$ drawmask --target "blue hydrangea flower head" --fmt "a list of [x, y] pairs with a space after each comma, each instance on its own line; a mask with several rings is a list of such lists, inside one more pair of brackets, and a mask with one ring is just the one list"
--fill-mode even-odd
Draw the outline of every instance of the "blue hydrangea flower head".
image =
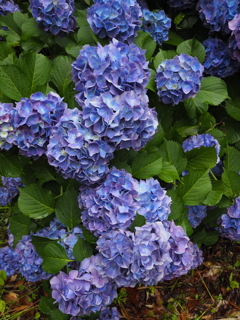
[[196, 0], [167, 0], [168, 5], [179, 10], [183, 10], [186, 9], [191, 8], [196, 4]]
[[171, 198], [166, 195], [166, 191], [161, 187], [159, 182], [152, 178], [145, 180], [140, 180], [138, 186], [138, 192], [139, 198], [138, 202], [140, 206], [138, 210], [139, 214], [145, 217], [147, 222], [153, 222], [167, 220], [170, 213]]
[[166, 229], [170, 234], [169, 242], [171, 247], [169, 252], [172, 262], [166, 266], [164, 271], [165, 273], [163, 280], [169, 280], [178, 277], [187, 273], [191, 269], [195, 268], [203, 262], [202, 255], [202, 251], [194, 244], [190, 240], [181, 226], [176, 226], [173, 220], [171, 223], [170, 221], [165, 221], [164, 225]]
[[13, 200], [19, 193], [19, 187], [23, 187], [23, 185], [20, 177], [14, 178], [8, 177], [4, 177], [2, 176], [1, 178], [3, 187], [0, 187], [0, 195], [1, 193], [0, 202], [0, 206], [5, 206]]
[[4, 246], [6, 247], [0, 248], [0, 270], [4, 270], [6, 272], [7, 276], [11, 276], [15, 274], [19, 273], [19, 256], [16, 252], [15, 250], [8, 246]]
[[235, 0], [200, 0], [197, 4], [196, 8], [199, 12], [200, 19], [202, 20], [205, 27], [209, 28], [211, 32], [215, 32], [220, 31], [224, 34], [229, 34], [230, 30], [228, 26], [228, 21], [232, 20], [237, 13], [239, 2]]
[[52, 136], [50, 137], [46, 155], [47, 155], [49, 164], [55, 167], [62, 174], [64, 178], [72, 178], [81, 182], [93, 184], [99, 182], [105, 176], [108, 171], [108, 161], [113, 158], [113, 154], [114, 148], [106, 143], [101, 138], [94, 134], [87, 127], [83, 125], [82, 116], [82, 112], [76, 108], [74, 109], [66, 109], [63, 115], [60, 119]]
[[162, 43], [163, 42], [168, 40], [168, 36], [169, 30], [171, 27], [171, 19], [167, 17], [167, 16], [163, 10], [156, 12], [152, 12], [147, 9], [143, 9], [143, 17], [141, 29], [146, 32], [149, 33], [158, 44], [161, 45]]
[[34, 235], [51, 239], [62, 239], [66, 237], [68, 233], [67, 234], [67, 229], [57, 218], [53, 218], [55, 219], [49, 223], [51, 224], [49, 226], [37, 231]]
[[72, 73], [76, 91], [79, 92], [75, 97], [80, 106], [82, 105], [86, 98], [90, 98], [98, 96], [102, 93], [109, 92], [113, 97], [127, 91], [134, 90], [138, 95], [146, 91], [145, 87], [148, 83], [150, 75], [147, 62], [144, 53], [145, 51], [133, 44], [129, 45], [114, 39], [107, 45], [102, 47], [99, 43], [98, 46], [93, 46], [85, 45], [80, 51], [79, 55], [76, 60], [72, 65]]
[[9, 150], [12, 146], [12, 137], [14, 133], [14, 128], [11, 122], [14, 110], [13, 104], [9, 103], [0, 103], [0, 150]]
[[4, 16], [8, 14], [6, 13], [12, 13], [16, 11], [20, 11], [20, 10], [19, 6], [15, 4], [12, 0], [7, 1], [5, 0], [0, 0], [0, 15]]
[[105, 307], [103, 308], [102, 308], [99, 318], [96, 320], [120, 320], [120, 315], [116, 307], [108, 308], [110, 307]]
[[219, 143], [212, 135], [208, 134], [198, 134], [190, 137], [185, 140], [182, 145], [184, 152], [190, 151], [191, 150], [195, 148], [199, 148], [203, 146], [206, 147], [210, 147], [215, 146], [217, 157], [217, 164], [220, 160], [219, 156], [220, 150], [220, 145]]
[[90, 315], [90, 313], [100, 311], [102, 307], [109, 305], [117, 295], [116, 286], [113, 282], [109, 282], [109, 278], [105, 277], [101, 269], [101, 254], [82, 260], [79, 270], [70, 270], [69, 275], [61, 272], [50, 280], [52, 291], [52, 297], [59, 303], [58, 308], [64, 313], [74, 316]]
[[239, 41], [240, 35], [240, 14], [236, 14], [233, 19], [228, 24], [229, 28], [231, 31], [231, 35], [229, 39], [229, 52], [232, 58], [237, 61], [240, 62], [240, 39]]
[[186, 54], [182, 53], [178, 56], [176, 56], [172, 59], [168, 59], [160, 63], [156, 71], [156, 82], [158, 91], [158, 95], [160, 99], [163, 103], [168, 104], [176, 105], [180, 102], [188, 99], [195, 96], [200, 89], [201, 83], [203, 76], [204, 67], [198, 60], [196, 57], [192, 57]]
[[69, 32], [74, 30], [76, 26], [76, 22], [74, 16], [73, 16], [75, 8], [75, 4], [73, 0], [30, 0], [30, 7], [33, 16], [36, 20], [40, 28], [44, 30], [45, 32], [50, 33], [54, 35], [64, 35]]
[[106, 36], [112, 39], [114, 38], [122, 42], [126, 41], [131, 44], [137, 35], [137, 32], [140, 28], [142, 13], [141, 9], [137, 1], [113, 0], [112, 1], [106, 0], [97, 0], [92, 6], [88, 8], [87, 13], [87, 19], [92, 30], [100, 38], [105, 38]]
[[198, 226], [207, 215], [207, 206], [201, 205], [197, 205], [193, 206], [187, 206], [188, 210], [188, 219], [192, 227], [195, 228]]
[[229, 53], [228, 45], [224, 43], [221, 39], [209, 37], [209, 38], [202, 43], [204, 46], [206, 51], [206, 55], [205, 60], [203, 64], [204, 68], [204, 72], [212, 76], [223, 78], [231, 75], [237, 72], [240, 66], [239, 62], [232, 59]]
[[13, 142], [20, 150], [20, 154], [25, 155], [23, 156], [37, 158], [46, 152], [49, 139], [50, 134], [51, 135], [55, 125], [63, 113], [67, 106], [63, 101], [58, 94], [51, 92], [46, 96], [43, 93], [39, 92], [31, 95], [31, 98], [23, 98], [17, 103], [12, 116], [12, 126], [14, 127], [15, 131], [11, 138]]
[[149, 140], [153, 137], [157, 130], [158, 122], [156, 111], [154, 109], [148, 108], [148, 96], [144, 93], [138, 94], [131, 90], [115, 96], [108, 92], [103, 93], [99, 95], [85, 100], [85, 102], [82, 107], [83, 111], [83, 118], [85, 126], [109, 144], [114, 145], [115, 149], [127, 149], [132, 148], [137, 151], [144, 147]]
[[34, 246], [31, 242], [31, 236], [23, 236], [16, 246], [15, 250], [19, 257], [18, 263], [19, 265], [19, 272], [25, 277], [27, 281], [30, 281], [35, 282], [44, 279], [49, 279], [52, 275], [45, 272], [42, 268], [43, 259], [39, 256]]
[[113, 167], [106, 176], [106, 178], [99, 186], [92, 188], [83, 185], [80, 189], [78, 200], [80, 208], [82, 209], [81, 218], [84, 226], [98, 237], [105, 232], [116, 229], [120, 229], [123, 230], [129, 227], [134, 219], [139, 206], [137, 202], [138, 195], [137, 188], [138, 182], [128, 173], [124, 169], [119, 170]]
[[231, 239], [231, 240], [240, 241], [240, 197], [237, 197], [234, 202], [234, 204], [230, 206], [225, 215], [224, 213], [219, 219], [218, 222], [220, 226], [218, 230], [222, 236]]

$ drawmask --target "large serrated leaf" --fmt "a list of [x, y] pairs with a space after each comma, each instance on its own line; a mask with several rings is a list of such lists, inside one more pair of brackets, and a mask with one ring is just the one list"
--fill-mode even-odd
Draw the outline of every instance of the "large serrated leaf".
[[0, 46], [0, 61], [4, 60], [8, 55], [14, 52], [13, 48], [7, 43], [6, 42], [2, 42]]
[[223, 195], [224, 194], [220, 191], [210, 191], [206, 198], [203, 202], [204, 205], [209, 206], [215, 206], [221, 199]]
[[162, 50], [160, 49], [159, 53], [156, 55], [153, 62], [155, 69], [157, 69], [160, 63], [165, 60], [168, 59], [172, 59], [177, 55], [176, 51], [172, 50]]
[[228, 171], [232, 171], [237, 173], [240, 172], [240, 151], [233, 147], [229, 146], [228, 145], [226, 151], [227, 157], [227, 158], [224, 162], [226, 170]]
[[208, 174], [208, 170], [206, 171], [194, 171], [190, 172], [187, 176], [183, 177], [182, 181], [183, 183], [179, 186], [177, 190], [178, 194], [182, 197], [183, 200], [185, 205], [189, 205], [191, 206], [198, 205], [204, 201], [207, 195], [211, 190], [211, 182]]
[[154, 153], [151, 153], [145, 152], [143, 153], [139, 153], [133, 161], [132, 166], [132, 176], [140, 179], [146, 179], [158, 174], [161, 170], [162, 164], [162, 159], [158, 154]]
[[21, 213], [17, 213], [19, 214], [15, 214], [9, 218], [10, 226], [10, 231], [14, 236], [14, 245], [16, 245], [23, 235], [28, 235], [30, 231], [30, 227], [32, 223], [30, 219], [28, 217]]
[[176, 50], [178, 55], [180, 55], [182, 53], [195, 57], [199, 58], [198, 59], [201, 63], [204, 61], [205, 57], [205, 49], [203, 45], [198, 41], [195, 39], [192, 39], [185, 41], [178, 45], [177, 50]]
[[138, 36], [134, 39], [134, 43], [139, 47], [145, 50], [147, 50], [146, 51], [145, 55], [147, 60], [149, 60], [151, 59], [154, 52], [156, 48], [156, 43], [154, 39], [146, 32], [140, 30], [139, 32], [138, 30]]
[[164, 162], [163, 161], [162, 166], [160, 173], [158, 175], [159, 178], [164, 181], [168, 183], [170, 183], [174, 181], [175, 180], [180, 179], [177, 170], [174, 165], [173, 165], [168, 162]]
[[50, 243], [45, 246], [42, 257], [43, 260], [42, 269], [48, 273], [57, 273], [69, 262], [73, 260], [69, 259], [66, 253], [64, 248], [59, 244], [55, 243]]
[[73, 248], [73, 254], [75, 259], [80, 262], [86, 258], [92, 256], [93, 252], [93, 247], [88, 242], [83, 239], [79, 237], [77, 242]]
[[18, 177], [23, 173], [22, 168], [22, 166], [17, 155], [11, 154], [13, 155], [7, 155], [3, 153], [0, 153], [0, 174], [1, 176], [12, 177]]
[[38, 306], [39, 310], [45, 314], [51, 314], [52, 310], [54, 306], [54, 299], [48, 296], [49, 297], [43, 296], [42, 295], [40, 302]]
[[50, 239], [45, 237], [37, 236], [33, 236], [31, 237], [32, 239], [32, 243], [36, 249], [36, 250], [40, 256], [43, 256], [44, 254], [44, 250], [46, 246], [50, 243], [56, 242], [57, 240]]
[[240, 195], [240, 176], [238, 173], [225, 170], [222, 175], [222, 179], [224, 186], [224, 190], [225, 188], [224, 194], [229, 197], [235, 197]]
[[208, 111], [208, 104], [200, 101], [195, 97], [196, 98], [190, 98], [184, 101], [184, 106], [189, 117], [192, 118], [196, 118], [198, 113], [203, 114]]
[[130, 231], [134, 232], [135, 228], [136, 227], [140, 227], [146, 224], [146, 218], [144, 216], [137, 213], [135, 218], [132, 223], [130, 227]]
[[203, 170], [213, 168], [216, 164], [217, 159], [216, 150], [214, 146], [212, 147], [205, 147], [195, 148], [185, 153], [188, 159], [187, 169], [190, 170], [194, 169]]
[[82, 232], [83, 230], [83, 235], [85, 240], [90, 243], [96, 244], [96, 242], [98, 239], [96, 236], [83, 226], [81, 226]]
[[239, 121], [240, 121], [240, 98], [238, 97], [234, 99], [229, 101], [226, 101], [226, 110], [229, 115], [233, 118]]
[[187, 219], [187, 210], [184, 204], [183, 200], [174, 189], [171, 189], [167, 191], [167, 195], [171, 197], [172, 200], [171, 205], [171, 212], [169, 216], [169, 220], [175, 220], [177, 219], [182, 220]]
[[32, 184], [28, 186], [23, 188], [20, 188], [20, 194], [18, 202], [19, 208], [23, 213], [31, 218], [37, 219], [41, 219], [48, 216], [49, 215], [55, 210], [54, 205], [55, 207], [55, 200], [51, 192], [51, 191], [45, 189], [36, 184]]

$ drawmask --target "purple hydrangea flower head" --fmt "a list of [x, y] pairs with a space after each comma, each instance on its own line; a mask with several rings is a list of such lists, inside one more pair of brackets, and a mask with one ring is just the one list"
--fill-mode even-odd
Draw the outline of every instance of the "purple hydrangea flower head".
[[200, 63], [196, 57], [192, 57], [186, 54], [182, 53], [178, 56], [176, 56], [172, 59], [168, 59], [160, 63], [156, 71], [156, 82], [158, 91], [158, 95], [160, 99], [163, 103], [168, 104], [176, 105], [180, 102], [188, 99], [195, 96], [200, 89], [201, 84], [202, 76], [204, 69], [203, 65]]
[[143, 16], [142, 25], [141, 29], [146, 32], [149, 33], [158, 44], [161, 45], [162, 43], [163, 42], [168, 40], [168, 36], [169, 30], [171, 26], [171, 19], [167, 17], [167, 16], [163, 10], [156, 12], [152, 12], [147, 9], [143, 10]]
[[240, 197], [236, 197], [234, 204], [230, 206], [225, 215], [224, 213], [219, 219], [218, 222], [220, 226], [218, 230], [222, 236], [231, 239], [231, 240], [240, 241]]
[[1, 193], [0, 202], [0, 206], [4, 206], [11, 202], [19, 193], [19, 187], [23, 187], [23, 185], [20, 177], [15, 178], [7, 177], [1, 177], [3, 187], [0, 187], [0, 195]]
[[145, 285], [156, 285], [164, 276], [164, 270], [166, 266], [170, 264], [172, 260], [169, 253], [170, 248], [169, 237], [170, 239], [170, 234], [167, 230], [162, 222], [158, 221], [159, 222], [149, 223], [141, 227], [135, 227], [134, 247], [133, 262], [131, 266], [131, 271], [133, 278], [137, 280], [138, 283], [142, 283]]
[[142, 13], [141, 9], [137, 1], [133, 0], [111, 0], [113, 1], [105, 0], [98, 0], [87, 10], [87, 19], [92, 30], [100, 38], [105, 38], [106, 36], [110, 38], [114, 38], [122, 42], [126, 41], [131, 44], [137, 35], [137, 32], [140, 28]]
[[0, 103], [0, 150], [9, 150], [12, 146], [12, 136], [14, 133], [14, 128], [11, 122], [14, 109], [13, 104], [9, 103]]
[[25, 156], [37, 158], [46, 152], [49, 138], [52, 133], [54, 127], [63, 113], [67, 106], [63, 101], [58, 94], [51, 92], [46, 96], [43, 93], [39, 92], [31, 95], [30, 99], [28, 98], [23, 98], [18, 102], [16, 104], [12, 119], [12, 125], [15, 130], [14, 136], [12, 137], [13, 143], [20, 149], [20, 153]]
[[192, 227], [195, 228], [199, 225], [206, 216], [207, 214], [207, 206], [201, 205], [196, 205], [194, 206], [187, 206], [188, 210], [188, 219]]
[[102, 47], [99, 43], [98, 46], [93, 46], [85, 45], [80, 51], [79, 55], [76, 60], [72, 65], [73, 69], [72, 70], [73, 80], [75, 83], [75, 88], [79, 93], [75, 96], [78, 103], [82, 105], [85, 99], [97, 96], [104, 92], [108, 92], [113, 96], [119, 95], [123, 92], [132, 90], [139, 94], [146, 91], [145, 87], [148, 83], [150, 75], [147, 62], [143, 50], [134, 44], [128, 45], [115, 39], [114, 39], [107, 45]]
[[147, 222], [153, 222], [167, 220], [170, 213], [171, 198], [166, 195], [166, 191], [161, 187], [159, 182], [152, 178], [145, 180], [140, 180], [138, 186], [138, 192], [139, 198], [138, 202], [140, 206], [138, 210], [139, 214], [145, 217]]
[[119, 170], [114, 167], [113, 166], [107, 175], [105, 180], [98, 186], [94, 188], [90, 188], [86, 186], [82, 186], [80, 189], [80, 193], [78, 199], [79, 205], [82, 210], [81, 217], [83, 224], [86, 228], [98, 236], [105, 232], [116, 229], [127, 229], [131, 224], [135, 217], [139, 206], [137, 202], [138, 195], [137, 188], [138, 182], [128, 173], [124, 169]]
[[186, 9], [191, 8], [196, 4], [196, 0], [167, 0], [167, 2], [170, 6], [179, 10], [183, 10]]
[[170, 221], [165, 221], [164, 225], [166, 229], [170, 234], [169, 242], [171, 247], [170, 251], [170, 255], [172, 262], [165, 267], [165, 274], [163, 280], [169, 280], [173, 278], [178, 277], [187, 273], [190, 269], [195, 268], [203, 261], [202, 257], [202, 253], [200, 249], [194, 244], [190, 240], [181, 226], [176, 226], [173, 220], [171, 223]]
[[220, 145], [219, 143], [212, 135], [208, 134], [196, 134], [198, 135], [194, 135], [185, 140], [182, 145], [184, 152], [190, 151], [191, 150], [195, 148], [199, 148], [203, 146], [206, 147], [210, 147], [215, 146], [217, 157], [217, 164], [220, 160], [219, 156], [220, 150]]
[[237, 72], [239, 68], [240, 65], [238, 61], [233, 60], [230, 56], [229, 52], [228, 47], [221, 39], [209, 37], [207, 40], [203, 41], [203, 45], [204, 45], [206, 51], [206, 55], [205, 60], [203, 64], [204, 68], [204, 72], [212, 76], [223, 78], [231, 75]]
[[148, 97], [145, 93], [137, 94], [132, 90], [115, 96], [108, 92], [102, 93], [101, 95], [86, 99], [84, 105], [82, 106], [83, 112], [83, 118], [85, 126], [108, 143], [114, 145], [115, 149], [127, 149], [132, 148], [137, 151], [144, 147], [145, 144], [153, 137], [157, 130], [158, 122], [156, 111], [153, 109], [148, 108]]
[[240, 14], [236, 14], [233, 19], [228, 24], [230, 30], [232, 31], [229, 40], [229, 52], [232, 58], [237, 61], [240, 62], [240, 21]]
[[199, 15], [205, 27], [209, 28], [211, 32], [222, 31], [223, 34], [229, 34], [230, 30], [228, 26], [228, 21], [232, 20], [237, 13], [239, 2], [236, 0], [200, 0], [197, 4], [196, 8], [199, 12]]
[[30, 0], [30, 7], [33, 16], [36, 20], [40, 28], [46, 32], [55, 35], [59, 34], [60, 35], [64, 35], [69, 32], [74, 30], [76, 26], [76, 22], [73, 15], [75, 8], [75, 4], [73, 0]]
[[6, 272], [7, 276], [11, 276], [15, 274], [19, 273], [19, 268], [18, 270], [19, 264], [19, 256], [16, 252], [15, 250], [8, 246], [4, 246], [6, 247], [0, 248], [0, 270], [4, 270]]
[[108, 308], [110, 307], [105, 307], [103, 308], [102, 308], [99, 318], [96, 320], [120, 320], [120, 315], [116, 307]]
[[4, 16], [8, 14], [6, 13], [12, 13], [16, 11], [20, 11], [20, 10], [19, 6], [15, 4], [12, 0], [7, 1], [5, 0], [0, 0], [0, 15]]
[[104, 274], [101, 269], [101, 260], [102, 258], [100, 254], [84, 259], [81, 264], [79, 270], [72, 270], [68, 275], [63, 272], [61, 272], [50, 280], [52, 291], [52, 296], [59, 304], [59, 309], [64, 313], [76, 316], [88, 315], [92, 312], [100, 311], [102, 307], [109, 305], [117, 295], [116, 286], [113, 282], [110, 282], [108, 278], [104, 276]]
[[75, 259], [73, 253], [73, 249], [78, 240], [79, 237], [83, 238], [83, 234], [82, 229], [76, 226], [70, 231], [69, 232], [67, 236], [62, 238], [62, 240], [58, 243], [64, 247], [69, 258], [70, 259]]
[[58, 171], [63, 174], [64, 178], [72, 178], [81, 182], [93, 184], [100, 181], [105, 176], [108, 171], [108, 161], [113, 158], [113, 154], [114, 148], [102, 140], [84, 125], [82, 119], [82, 112], [76, 108], [74, 109], [66, 109], [63, 116], [60, 119], [56, 127], [54, 134], [50, 137], [46, 155], [47, 155], [49, 164], [57, 168]]
[[42, 268], [43, 259], [39, 256], [34, 246], [31, 242], [31, 236], [23, 236], [16, 246], [15, 250], [16, 252], [19, 256], [18, 265], [19, 263], [19, 272], [29, 281], [35, 282], [44, 279], [49, 279], [52, 275], [45, 272]]
[[134, 279], [131, 269], [134, 259], [133, 257], [134, 253], [134, 236], [133, 232], [120, 230], [113, 230], [105, 233], [101, 235], [97, 242], [97, 248], [99, 252], [102, 256], [102, 265], [107, 276], [110, 279], [116, 283], [118, 287], [126, 286], [127, 287], [133, 287], [138, 283], [137, 279]]

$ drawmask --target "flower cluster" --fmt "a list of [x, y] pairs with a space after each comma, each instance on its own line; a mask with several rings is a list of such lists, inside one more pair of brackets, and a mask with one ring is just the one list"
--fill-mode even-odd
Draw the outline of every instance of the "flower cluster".
[[191, 8], [195, 5], [197, 0], [167, 0], [167, 1], [170, 6], [180, 10], [184, 10], [185, 9]]
[[108, 171], [108, 161], [113, 158], [113, 154], [114, 148], [106, 143], [99, 137], [91, 132], [87, 127], [82, 124], [82, 115], [81, 111], [75, 108], [76, 109], [66, 109], [63, 115], [56, 126], [54, 134], [50, 137], [46, 155], [47, 155], [49, 164], [57, 168], [57, 170], [63, 174], [64, 178], [73, 178], [79, 181], [87, 183], [95, 183], [100, 181]]
[[232, 20], [237, 13], [238, 5], [238, 1], [226, 0], [220, 0], [216, 1], [208, 0], [199, 0], [196, 8], [199, 12], [200, 17], [203, 21], [203, 25], [210, 29], [211, 33], [212, 32], [222, 31], [223, 34], [229, 34], [230, 32], [228, 25], [228, 21]]
[[162, 42], [168, 40], [168, 36], [169, 30], [171, 26], [171, 19], [167, 17], [164, 11], [162, 10], [158, 12], [152, 12], [147, 9], [143, 10], [143, 17], [141, 29], [146, 32], [150, 34], [156, 42], [161, 46]]
[[148, 82], [150, 74], [148, 67], [148, 63], [144, 55], [144, 51], [134, 44], [128, 45], [115, 39], [114, 39], [109, 44], [103, 47], [99, 44], [96, 46], [85, 45], [80, 51], [80, 53], [76, 60], [72, 65], [73, 80], [75, 83], [75, 88], [78, 93], [75, 97], [78, 103], [82, 106], [86, 98], [98, 96], [102, 93], [109, 92], [113, 97], [127, 91], [134, 90], [138, 95], [145, 91], [145, 87]]
[[12, 146], [12, 136], [14, 132], [14, 129], [11, 123], [12, 121], [12, 116], [14, 109], [13, 104], [9, 103], [0, 103], [0, 150], [9, 150]]
[[101, 95], [86, 99], [83, 108], [83, 115], [84, 125], [109, 144], [113, 145], [115, 149], [127, 149], [132, 148], [135, 150], [140, 150], [153, 136], [157, 130], [158, 123], [156, 111], [153, 109], [148, 108], [148, 96], [144, 93], [138, 95], [132, 90], [115, 96], [108, 92], [102, 93]]
[[113, 308], [104, 307], [106, 308], [102, 308], [101, 311], [99, 318], [96, 320], [120, 320], [120, 316], [118, 311], [116, 307], [111, 307]]
[[192, 57], [186, 54], [182, 53], [178, 56], [176, 56], [172, 59], [168, 59], [161, 62], [156, 71], [156, 82], [158, 91], [158, 95], [163, 103], [176, 105], [180, 102], [188, 99], [195, 96], [200, 89], [202, 76], [204, 69], [203, 65], [200, 63], [196, 57]]
[[59, 120], [67, 106], [63, 101], [63, 98], [60, 98], [58, 94], [51, 92], [46, 97], [43, 93], [39, 92], [31, 95], [30, 98], [23, 98], [18, 102], [16, 103], [16, 107], [13, 112], [11, 123], [14, 129], [14, 133], [11, 134], [12, 143], [20, 149], [20, 153], [25, 156], [37, 158], [46, 153], [49, 138], [53, 131], [54, 126]]
[[218, 230], [222, 236], [231, 239], [231, 240], [240, 241], [240, 197], [236, 197], [234, 204], [228, 209], [226, 214], [224, 214], [219, 218], [218, 222], [220, 226]]
[[228, 24], [230, 30], [232, 31], [229, 40], [229, 52], [232, 58], [240, 62], [240, 43], [239, 39], [240, 35], [240, 14], [237, 14]]
[[8, 14], [6, 13], [12, 13], [16, 11], [20, 11], [20, 8], [11, 0], [8, 1], [4, 0], [0, 0], [0, 15], [4, 16]]
[[188, 210], [188, 219], [192, 227], [195, 228], [199, 225], [206, 216], [207, 214], [207, 206], [201, 205], [196, 205], [194, 206], [187, 206]]
[[30, 0], [30, 7], [33, 16], [36, 20], [40, 28], [47, 32], [47, 33], [51, 33], [55, 35], [60, 34], [64, 35], [75, 29], [76, 25], [75, 19], [73, 15], [75, 8], [75, 4], [73, 0], [57, 0], [59, 1], [51, 0]]
[[238, 61], [233, 60], [230, 56], [229, 52], [228, 45], [224, 43], [221, 39], [209, 37], [207, 40], [203, 41], [203, 45], [204, 45], [206, 51], [206, 55], [205, 60], [203, 64], [204, 68], [204, 72], [212, 76], [223, 78], [224, 78], [233, 74], [237, 72], [239, 68], [240, 65]]
[[13, 200], [19, 193], [19, 187], [23, 187], [23, 185], [20, 177], [15, 178], [5, 177], [1, 177], [3, 187], [0, 187], [0, 196], [1, 194], [0, 201], [0, 206], [5, 206]]
[[142, 13], [141, 9], [138, 3], [134, 0], [112, 0], [111, 2], [107, 0], [95, 0], [93, 5], [88, 9], [87, 19], [92, 30], [99, 38], [103, 38], [107, 36], [111, 39], [115, 38], [120, 41], [131, 43], [137, 35], [137, 32], [140, 28]]
[[7, 276], [11, 276], [15, 274], [19, 273], [19, 256], [16, 252], [15, 250], [8, 246], [4, 246], [6, 247], [0, 248], [0, 270], [4, 270], [6, 272]]

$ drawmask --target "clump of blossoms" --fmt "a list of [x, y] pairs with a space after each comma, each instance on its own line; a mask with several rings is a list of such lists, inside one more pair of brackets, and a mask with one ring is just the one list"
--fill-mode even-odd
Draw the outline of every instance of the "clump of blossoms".
[[133, 0], [114, 0], [110, 1], [106, 0], [95, 0], [93, 5], [87, 10], [87, 19], [92, 30], [100, 38], [104, 38], [107, 36], [112, 39], [114, 38], [120, 41], [131, 43], [137, 35], [137, 32], [140, 28], [142, 13], [141, 9], [137, 1]]
[[96, 320], [120, 320], [120, 315], [116, 307], [111, 307], [113, 308], [104, 307], [106, 308], [102, 308], [99, 318]]
[[114, 148], [106, 143], [99, 137], [91, 132], [82, 122], [82, 112], [76, 108], [74, 109], [66, 109], [63, 116], [60, 119], [55, 129], [54, 134], [50, 137], [46, 155], [47, 155], [49, 164], [53, 166], [66, 178], [72, 178], [81, 182], [93, 184], [100, 181], [105, 176], [108, 171], [108, 163], [113, 157]]
[[75, 19], [73, 15], [75, 8], [75, 4], [73, 0], [30, 0], [30, 8], [33, 16], [36, 20], [40, 28], [46, 32], [55, 35], [59, 34], [60, 35], [64, 35], [75, 29], [76, 25]]
[[176, 56], [172, 59], [168, 59], [160, 63], [156, 71], [156, 83], [158, 91], [158, 95], [160, 99], [163, 103], [168, 104], [176, 105], [180, 102], [188, 99], [195, 96], [200, 89], [201, 83], [203, 76], [204, 67], [198, 60], [196, 57], [192, 57], [186, 54], [182, 53], [178, 56]]
[[164, 276], [163, 280], [169, 280], [178, 277], [187, 273], [191, 269], [195, 268], [203, 262], [202, 252], [197, 245], [192, 243], [181, 226], [176, 226], [173, 220], [171, 223], [170, 221], [164, 221], [164, 226], [170, 234], [169, 242], [171, 247], [169, 251], [172, 262], [165, 267], [164, 272]]
[[219, 222], [220, 226], [218, 230], [222, 236], [231, 239], [231, 240], [240, 241], [240, 197], [236, 197], [234, 204], [230, 206], [231, 207], [227, 210], [226, 214], [223, 214], [218, 220], [218, 224]]
[[197, 4], [196, 8], [199, 12], [199, 15], [205, 27], [209, 28], [211, 32], [222, 31], [223, 34], [229, 34], [230, 30], [228, 26], [228, 22], [234, 18], [237, 13], [238, 7], [239, 2], [235, 0], [219, 0], [215, 1], [209, 0], [200, 0]]
[[195, 0], [167, 0], [167, 2], [170, 6], [180, 10], [182, 10], [186, 9], [191, 8], [195, 5], [197, 1]]
[[147, 142], [153, 137], [157, 130], [158, 122], [156, 110], [148, 108], [148, 96], [144, 93], [138, 95], [132, 90], [115, 96], [108, 92], [102, 93], [101, 95], [86, 99], [84, 105], [82, 106], [83, 112], [83, 117], [84, 125], [109, 144], [113, 145], [115, 149], [127, 149], [132, 148], [137, 151], [144, 147]]
[[207, 215], [207, 206], [201, 205], [197, 205], [193, 206], [187, 206], [188, 212], [188, 219], [192, 227], [195, 228], [198, 226]]
[[14, 109], [13, 104], [9, 103], [0, 103], [0, 150], [8, 150], [13, 146], [12, 141], [14, 132], [14, 128], [12, 124], [12, 117]]
[[19, 193], [19, 187], [23, 187], [23, 185], [20, 177], [15, 178], [5, 177], [1, 177], [3, 187], [0, 187], [0, 206], [5, 206], [13, 200]]
[[240, 62], [240, 39], [239, 41], [240, 35], [240, 14], [237, 14], [228, 24], [230, 30], [232, 31], [229, 40], [229, 52], [232, 58]]
[[171, 19], [167, 17], [167, 16], [163, 10], [156, 12], [152, 12], [147, 9], [146, 9], [144, 10], [143, 11], [143, 16], [142, 25], [141, 29], [146, 32], [150, 34], [156, 42], [160, 45], [165, 41], [168, 40], [168, 36], [169, 30], [171, 26]]
[[61, 272], [50, 280], [52, 291], [52, 297], [59, 303], [58, 308], [64, 313], [75, 316], [90, 315], [90, 313], [100, 311], [102, 307], [109, 305], [117, 296], [116, 285], [107, 278], [104, 273], [101, 266], [101, 255], [97, 255], [84, 259], [81, 263], [79, 270], [71, 270], [68, 274]]
[[13, 112], [11, 120], [11, 124], [14, 129], [14, 133], [11, 134], [12, 143], [20, 149], [20, 154], [25, 155], [23, 156], [37, 158], [46, 153], [49, 138], [55, 125], [59, 120], [67, 106], [63, 101], [58, 94], [51, 92], [46, 96], [42, 92], [38, 92], [31, 95], [30, 98], [23, 98], [18, 102], [16, 103], [16, 107]]
[[205, 60], [203, 64], [204, 68], [204, 72], [212, 76], [223, 78], [231, 75], [237, 72], [239, 68], [240, 64], [236, 61], [234, 60], [230, 57], [228, 45], [224, 43], [221, 39], [209, 37], [209, 38], [202, 43], [205, 48], [206, 54]]
[[19, 6], [15, 4], [12, 0], [7, 1], [5, 0], [0, 0], [0, 15], [4, 16], [8, 14], [6, 13], [12, 13], [16, 11], [20, 11], [20, 10]]
[[17, 254], [15, 250], [8, 246], [4, 246], [6, 247], [0, 248], [0, 270], [4, 270], [6, 272], [7, 276], [11, 276], [15, 274], [19, 273], [19, 259], [21, 257]]
[[83, 225], [97, 236], [99, 236], [105, 232], [115, 229], [119, 229], [123, 230], [129, 227], [136, 216], [136, 212], [139, 207], [137, 203], [138, 194], [137, 190], [138, 186], [138, 182], [128, 173], [124, 169], [120, 170], [113, 167], [108, 173], [104, 182], [95, 188], [90, 188], [86, 186], [81, 187], [78, 199], [79, 205], [82, 210], [81, 217]]
[[75, 83], [75, 89], [78, 93], [75, 97], [78, 103], [82, 106], [87, 98], [98, 97], [101, 93], [108, 92], [113, 96], [119, 95], [125, 91], [129, 91], [133, 90], [138, 95], [146, 91], [145, 87], [148, 83], [150, 75], [147, 62], [143, 50], [134, 44], [128, 45], [115, 39], [107, 45], [102, 47], [99, 43], [98, 46], [93, 46], [85, 45], [80, 51], [79, 55], [76, 60], [72, 65], [72, 70], [73, 80]]
[[195, 148], [199, 148], [203, 146], [206, 147], [210, 147], [215, 146], [215, 148], [217, 156], [217, 164], [220, 160], [219, 156], [220, 150], [220, 145], [219, 143], [212, 135], [208, 134], [198, 134], [190, 137], [183, 142], [182, 147], [184, 151], [185, 152], [189, 151]]

